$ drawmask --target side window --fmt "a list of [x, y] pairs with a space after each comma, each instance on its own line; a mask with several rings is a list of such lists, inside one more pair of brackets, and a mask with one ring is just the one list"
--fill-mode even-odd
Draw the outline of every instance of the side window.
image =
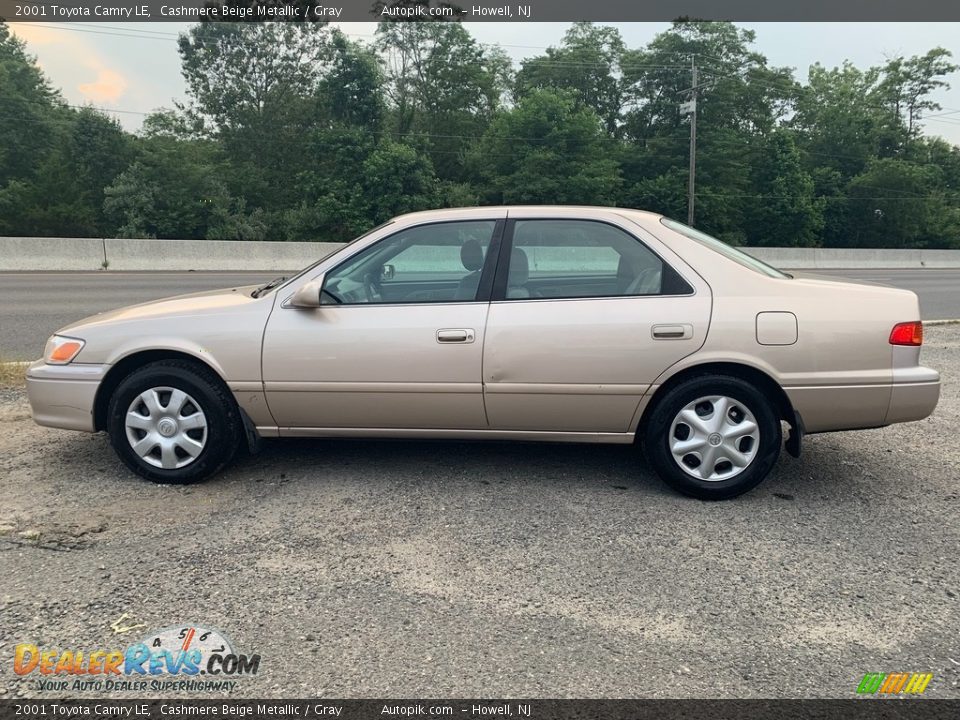
[[520, 220], [515, 223], [511, 256], [509, 261], [506, 294], [507, 299], [546, 298], [572, 298], [686, 294], [693, 292], [692, 288], [671, 268], [637, 239], [616, 227], [600, 222], [581, 220]]
[[481, 274], [496, 224], [496, 220], [439, 223], [411, 228], [390, 236], [365, 249], [328, 273], [324, 282], [324, 294], [342, 304], [455, 302], [476, 300]]

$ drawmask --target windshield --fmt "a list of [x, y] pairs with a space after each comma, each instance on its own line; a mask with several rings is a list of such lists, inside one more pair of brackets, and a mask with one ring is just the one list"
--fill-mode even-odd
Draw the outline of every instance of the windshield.
[[741, 265], [771, 277], [780, 278], [790, 278], [793, 277], [720, 240], [684, 224], [668, 218], [662, 218], [661, 223], [667, 227], [691, 239], [696, 241]]
[[[367, 231], [333, 251], [338, 252], [342, 249], [359, 241], [387, 226], [393, 223], [393, 219], [376, 226]], [[330, 253], [289, 278], [284, 284], [288, 284], [308, 273], [333, 253]], [[275, 283], [273, 281], [255, 291], [259, 294], [254, 296], [255, 298], [279, 287], [285, 278], [279, 278], [280, 282]]]

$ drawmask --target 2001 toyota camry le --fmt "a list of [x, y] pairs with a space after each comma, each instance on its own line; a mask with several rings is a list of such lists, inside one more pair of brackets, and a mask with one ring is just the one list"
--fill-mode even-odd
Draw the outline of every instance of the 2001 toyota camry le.
[[703, 499], [731, 498], [754, 487], [772, 470], [789, 427], [786, 449], [798, 457], [803, 434], [878, 427], [928, 417], [939, 400], [939, 374], [919, 364], [922, 328], [916, 294], [896, 288], [783, 273], [695, 229], [653, 213], [614, 208], [508, 207], [427, 211], [395, 218], [292, 277], [259, 286], [191, 294], [103, 313], [64, 328], [48, 340], [44, 357], [28, 369], [28, 391], [34, 419], [41, 425], [91, 432], [105, 430], [123, 462], [145, 478], [166, 484], [201, 481], [221, 469], [243, 445], [254, 448], [261, 437], [363, 437], [493, 439], [642, 444], [659, 477], [681, 492]]

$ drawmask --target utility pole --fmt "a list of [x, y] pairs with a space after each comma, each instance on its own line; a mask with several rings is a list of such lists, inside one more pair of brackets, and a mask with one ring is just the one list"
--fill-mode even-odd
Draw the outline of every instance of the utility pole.
[[697, 104], [698, 74], [696, 63], [696, 55], [691, 55], [691, 62], [692, 82], [690, 99], [687, 104], [692, 106], [692, 111], [690, 115], [689, 173], [688, 178], [688, 202], [687, 225], [694, 226], [695, 210], [695, 188], [696, 166], [696, 142], [697, 120], [698, 113]]
[[679, 109], [681, 116], [689, 116], [690, 128], [688, 184], [688, 203], [687, 224], [693, 227], [695, 220], [696, 148], [697, 140], [698, 105], [698, 91], [703, 87], [707, 87], [713, 84], [710, 80], [702, 86], [699, 85], [698, 70], [696, 63], [696, 54], [691, 54], [692, 86], [678, 94], [687, 97], [686, 101], [680, 104]]

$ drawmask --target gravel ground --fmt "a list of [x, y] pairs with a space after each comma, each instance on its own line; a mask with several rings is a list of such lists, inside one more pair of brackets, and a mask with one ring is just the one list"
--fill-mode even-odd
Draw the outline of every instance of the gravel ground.
[[928, 328], [923, 360], [946, 377], [940, 407], [925, 421], [873, 431], [809, 437], [801, 461], [784, 454], [769, 481], [739, 500], [711, 504], [680, 497], [663, 487], [633, 448], [617, 447], [404, 442], [275, 441], [207, 484], [185, 488], [153, 485], [131, 477], [114, 457], [104, 437], [49, 430], [33, 425], [22, 389], [0, 392], [0, 618], [0, 697], [58, 697], [37, 689], [37, 673], [22, 679], [12, 673], [12, 647], [21, 641], [62, 648], [122, 648], [146, 633], [144, 628], [117, 635], [110, 625], [121, 616], [152, 631], [185, 622], [220, 628], [242, 652], [262, 655], [259, 675], [239, 678], [234, 697], [851, 697], [864, 672], [934, 672], [926, 697], [960, 698], [960, 533], [956, 517], [960, 506], [960, 326]]

